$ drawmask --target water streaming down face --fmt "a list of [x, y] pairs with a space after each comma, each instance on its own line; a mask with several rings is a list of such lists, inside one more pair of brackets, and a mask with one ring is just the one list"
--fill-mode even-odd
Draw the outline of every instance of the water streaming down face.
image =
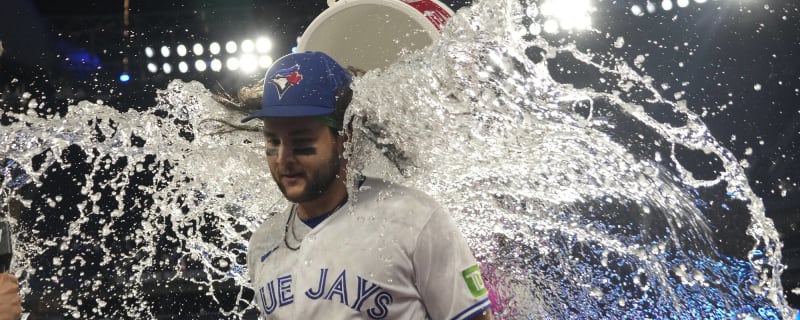
[[[496, 318], [687, 318], [749, 316], [769, 318], [789, 315], [780, 284], [780, 244], [771, 221], [764, 217], [761, 201], [752, 193], [736, 159], [716, 142], [700, 119], [682, 105], [660, 97], [648, 80], [621, 63], [608, 67], [567, 46], [559, 48], [529, 34], [535, 5], [513, 1], [483, 1], [457, 13], [436, 45], [408, 56], [387, 70], [368, 74], [356, 82], [354, 101], [349, 113], [356, 117], [350, 155], [352, 170], [362, 170], [413, 186], [431, 194], [452, 212], [480, 259], [495, 303]], [[43, 120], [31, 114], [14, 115], [21, 121], [4, 128], [1, 145], [4, 161], [3, 200], [17, 215], [16, 270], [24, 270], [27, 295], [64, 304], [55, 311], [77, 318], [147, 318], [186, 307], [168, 292], [176, 287], [204, 292], [231, 318], [245, 318], [252, 310], [243, 267], [248, 233], [272, 213], [282, 209], [282, 197], [269, 178], [259, 132], [234, 131], [216, 119], [236, 123], [241, 116], [221, 107], [200, 84], [175, 82], [161, 92], [152, 111], [120, 113], [107, 107], [84, 102], [71, 107], [66, 117]], [[615, 91], [597, 92], [554, 82], [537, 52], [568, 54], [616, 82]], [[689, 153], [714, 158], [720, 168], [711, 178], [684, 169]], [[653, 109], [678, 119], [678, 123], [655, 120]], [[740, 221], [740, 229], [722, 228], [724, 219]], [[178, 313], [185, 315], [199, 311], [184, 309]]]

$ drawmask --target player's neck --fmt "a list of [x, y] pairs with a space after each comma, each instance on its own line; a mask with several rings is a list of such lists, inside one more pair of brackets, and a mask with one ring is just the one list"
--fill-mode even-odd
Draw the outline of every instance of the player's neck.
[[347, 195], [346, 181], [346, 177], [340, 174], [340, 177], [327, 189], [323, 195], [316, 199], [311, 201], [298, 203], [298, 215], [301, 220], [306, 220], [320, 216], [335, 210], [342, 202]]

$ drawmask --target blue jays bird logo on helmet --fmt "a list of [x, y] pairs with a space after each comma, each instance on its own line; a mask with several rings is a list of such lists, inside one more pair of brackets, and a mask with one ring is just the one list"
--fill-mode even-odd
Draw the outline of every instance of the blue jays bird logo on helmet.
[[300, 72], [300, 66], [296, 64], [289, 68], [283, 69], [276, 72], [272, 77], [270, 81], [276, 88], [278, 92], [278, 98], [281, 99], [284, 94], [293, 86], [299, 84], [303, 78], [302, 74]]

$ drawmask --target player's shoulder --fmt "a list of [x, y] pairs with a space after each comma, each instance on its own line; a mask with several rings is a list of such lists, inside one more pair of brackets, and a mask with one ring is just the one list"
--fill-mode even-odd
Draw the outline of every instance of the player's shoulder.
[[286, 208], [269, 214], [256, 230], [254, 230], [249, 239], [249, 248], [253, 249], [266, 246], [271, 246], [275, 243], [278, 243], [281, 239], [280, 235], [283, 235], [283, 229], [285, 226], [285, 222], [289, 212], [288, 208]]
[[366, 177], [362, 185], [359, 189], [358, 194], [377, 200], [407, 201], [411, 200], [418, 202], [429, 204], [436, 204], [436, 201], [431, 196], [420, 190], [398, 183], [380, 178]]
[[355, 196], [356, 202], [361, 206], [371, 208], [383, 212], [392, 212], [410, 214], [417, 216], [422, 216], [429, 215], [441, 207], [438, 202], [431, 196], [417, 189], [406, 186], [379, 178], [368, 177], [359, 189]]

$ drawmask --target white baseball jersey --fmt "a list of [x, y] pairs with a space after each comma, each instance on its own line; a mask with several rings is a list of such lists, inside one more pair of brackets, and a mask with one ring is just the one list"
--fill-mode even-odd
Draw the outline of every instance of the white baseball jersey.
[[291, 208], [269, 219], [251, 236], [248, 252], [248, 267], [256, 303], [266, 319], [467, 319], [491, 307], [476, 261], [452, 218], [432, 198], [418, 191], [389, 183], [370, 177], [363, 184], [360, 191], [339, 209], [312, 229], [297, 217], [290, 216]]

